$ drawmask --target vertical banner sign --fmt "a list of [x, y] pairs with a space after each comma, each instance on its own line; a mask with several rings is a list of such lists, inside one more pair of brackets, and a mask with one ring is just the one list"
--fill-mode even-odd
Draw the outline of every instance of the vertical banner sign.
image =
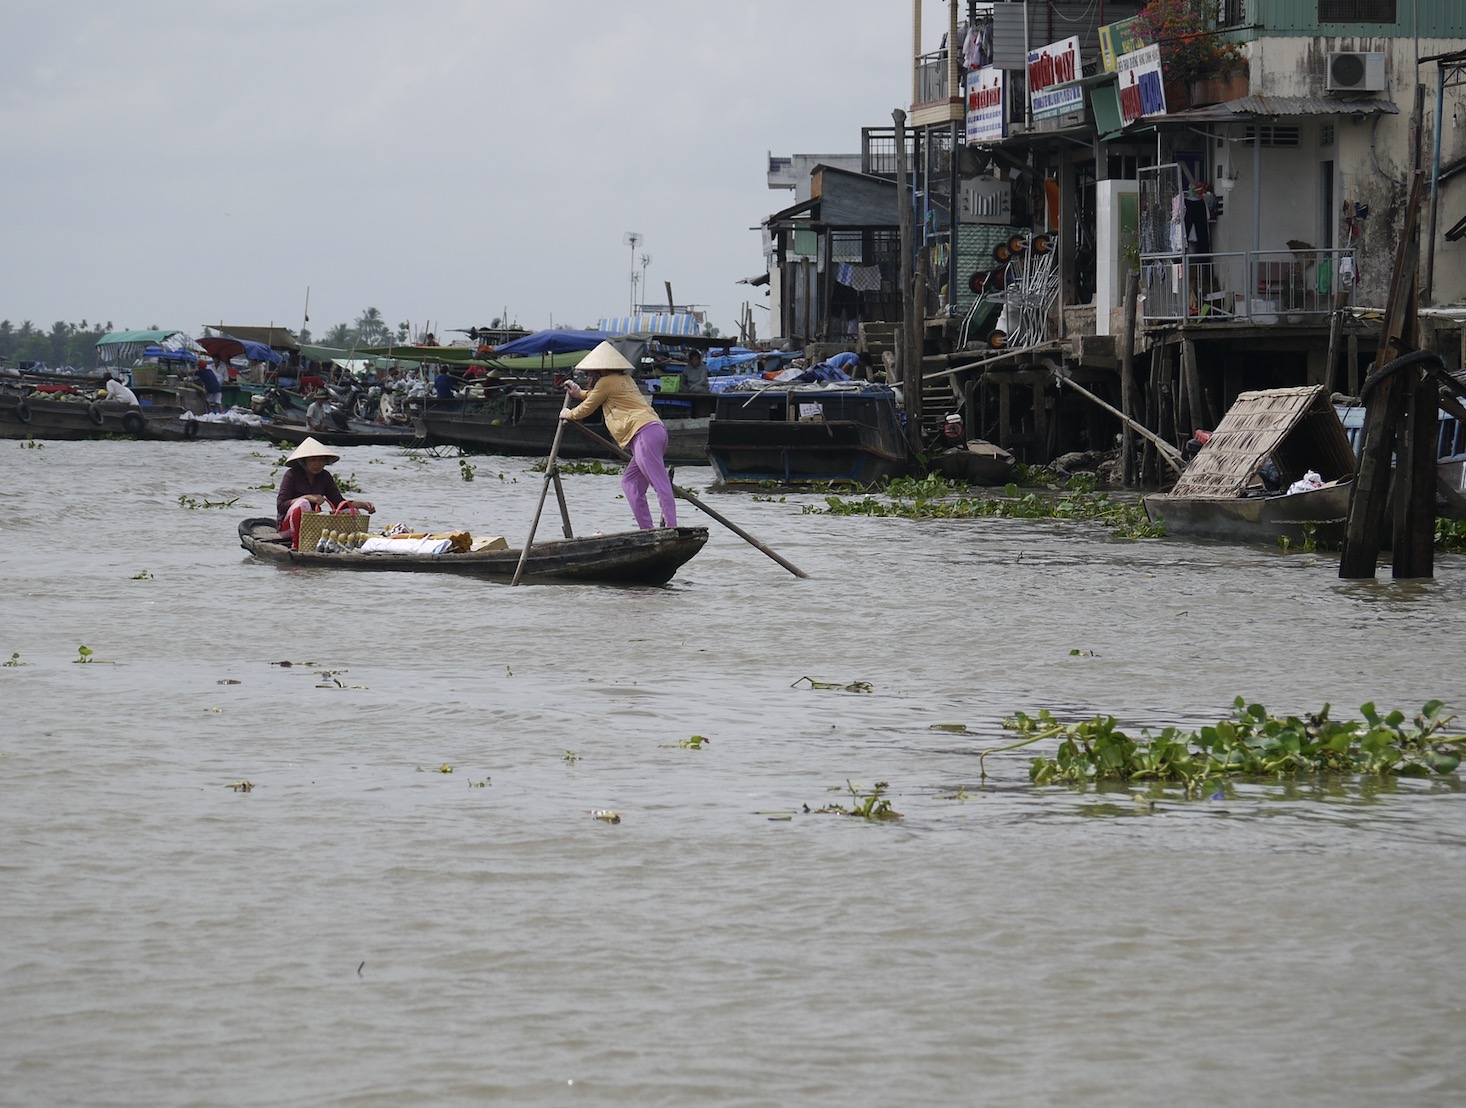
[[1099, 39], [1102, 67], [1105, 72], [1115, 72], [1118, 67], [1118, 59], [1120, 55], [1132, 52], [1145, 45], [1144, 38], [1147, 29], [1139, 17], [1132, 17], [1109, 25], [1103, 26], [1099, 29]]
[[1142, 117], [1165, 114], [1166, 108], [1159, 45], [1150, 45], [1119, 56], [1117, 68], [1120, 106], [1122, 126], [1128, 126]]
[[1084, 97], [1082, 88], [1075, 84], [1080, 76], [1079, 39], [1075, 36], [1027, 53], [1027, 75], [1031, 110], [1034, 120], [1083, 109]]
[[988, 66], [968, 73], [966, 79], [966, 141], [969, 145], [1000, 141], [1005, 137], [1004, 72], [996, 67]]

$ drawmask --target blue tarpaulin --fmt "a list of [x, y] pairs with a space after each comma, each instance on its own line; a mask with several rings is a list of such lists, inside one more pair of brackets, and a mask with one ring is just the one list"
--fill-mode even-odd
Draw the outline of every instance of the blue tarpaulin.
[[542, 330], [494, 348], [494, 357], [564, 353], [590, 350], [613, 336], [603, 331]]
[[146, 358], [154, 358], [163, 363], [173, 362], [193, 364], [197, 362], [197, 356], [188, 350], [172, 350], [154, 345], [147, 345], [142, 352], [142, 356]]

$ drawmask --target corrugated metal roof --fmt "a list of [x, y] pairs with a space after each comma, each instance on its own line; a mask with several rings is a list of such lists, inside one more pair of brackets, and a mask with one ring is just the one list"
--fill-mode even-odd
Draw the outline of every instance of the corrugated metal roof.
[[1144, 123], [1215, 121], [1231, 121], [1239, 119], [1296, 116], [1398, 114], [1399, 109], [1391, 100], [1381, 97], [1346, 99], [1335, 97], [1288, 97], [1248, 96], [1239, 99], [1166, 115], [1144, 118]]

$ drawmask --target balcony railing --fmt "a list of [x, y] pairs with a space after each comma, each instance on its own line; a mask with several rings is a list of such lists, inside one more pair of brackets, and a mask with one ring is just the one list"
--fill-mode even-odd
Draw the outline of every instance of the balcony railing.
[[918, 104], [928, 104], [946, 101], [948, 97], [948, 57], [945, 51], [922, 55], [918, 60]]
[[1161, 253], [1141, 254], [1141, 308], [1145, 319], [1154, 321], [1185, 320], [1196, 322], [1249, 321], [1255, 323], [1308, 322], [1354, 303], [1356, 263], [1353, 249], [1332, 250], [1270, 251], [1199, 254]]

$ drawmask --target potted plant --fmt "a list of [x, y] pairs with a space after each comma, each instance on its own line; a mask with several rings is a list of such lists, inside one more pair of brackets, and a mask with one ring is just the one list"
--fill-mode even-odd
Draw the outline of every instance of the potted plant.
[[1178, 110], [1197, 104], [1223, 102], [1245, 96], [1248, 90], [1246, 58], [1238, 44], [1221, 40], [1210, 25], [1209, 12], [1211, 5], [1205, 0], [1152, 0], [1138, 16], [1146, 39], [1160, 46], [1168, 110]]

